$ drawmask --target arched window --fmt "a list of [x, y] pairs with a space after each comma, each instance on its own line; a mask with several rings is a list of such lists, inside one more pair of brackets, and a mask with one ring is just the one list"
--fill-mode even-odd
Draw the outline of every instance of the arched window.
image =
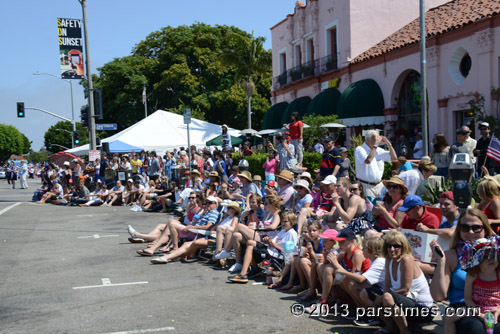
[[409, 132], [406, 134], [411, 136], [421, 130], [421, 104], [422, 102], [421, 93], [420, 74], [415, 71], [411, 71], [406, 77], [401, 87], [398, 100], [399, 116], [399, 127]]

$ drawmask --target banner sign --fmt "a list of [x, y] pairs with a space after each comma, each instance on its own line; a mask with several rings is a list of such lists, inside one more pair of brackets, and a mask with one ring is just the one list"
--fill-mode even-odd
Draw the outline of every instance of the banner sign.
[[441, 247], [443, 251], [448, 250], [449, 248], [449, 240], [445, 239], [434, 234], [425, 233], [407, 229], [401, 229], [401, 233], [408, 239], [411, 247], [414, 253], [414, 258], [418, 261], [426, 263], [436, 263], [436, 260], [433, 255], [432, 250], [430, 246], [431, 241], [436, 240]]
[[100, 151], [98, 150], [89, 150], [89, 161], [93, 161], [94, 163], [99, 157], [100, 159]]
[[83, 47], [83, 42], [81, 30], [81, 20], [75, 19], [57, 18], [58, 30], [58, 38], [60, 49], [61, 78], [66, 79], [80, 79], [84, 78]]

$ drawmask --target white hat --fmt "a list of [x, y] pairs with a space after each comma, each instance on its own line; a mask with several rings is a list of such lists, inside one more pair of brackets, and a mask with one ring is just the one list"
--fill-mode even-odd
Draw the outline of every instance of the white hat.
[[63, 165], [66, 166], [70, 166], [70, 162], [68, 161], [64, 161]]
[[302, 187], [308, 191], [309, 194], [310, 192], [309, 185], [308, 181], [303, 179], [300, 179], [296, 181], [293, 187], [295, 188], [298, 187]]
[[71, 161], [73, 162], [78, 162], [78, 158], [77, 160], [76, 158]]
[[489, 123], [485, 122], [480, 122], [478, 125], [479, 127], [484, 126], [489, 128], [490, 127]]
[[321, 181], [321, 183], [329, 185], [330, 184], [335, 184], [337, 183], [337, 179], [336, 177], [332, 175], [328, 175], [325, 179]]
[[99, 179], [95, 182], [99, 183], [102, 183], [101, 179]]
[[217, 203], [218, 201], [216, 197], [212, 196], [208, 196], [206, 199], [206, 201], [213, 202], [213, 203]]

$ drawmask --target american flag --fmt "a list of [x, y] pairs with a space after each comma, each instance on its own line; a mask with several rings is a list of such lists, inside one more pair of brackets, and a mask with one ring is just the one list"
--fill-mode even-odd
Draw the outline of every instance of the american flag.
[[500, 162], [500, 140], [494, 135], [493, 135], [490, 142], [489, 147], [488, 147], [486, 156], [494, 159]]
[[145, 85], [142, 93], [142, 103], [145, 104], [146, 102], [146, 88]]

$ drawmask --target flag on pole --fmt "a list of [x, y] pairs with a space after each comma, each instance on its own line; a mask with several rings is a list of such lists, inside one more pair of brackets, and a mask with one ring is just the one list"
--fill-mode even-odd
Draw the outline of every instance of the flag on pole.
[[142, 103], [145, 104], [146, 102], [146, 87], [144, 86], [142, 94]]
[[487, 153], [486, 156], [494, 159], [499, 162], [500, 162], [500, 140], [494, 135], [493, 134], [489, 145], [487, 149]]

